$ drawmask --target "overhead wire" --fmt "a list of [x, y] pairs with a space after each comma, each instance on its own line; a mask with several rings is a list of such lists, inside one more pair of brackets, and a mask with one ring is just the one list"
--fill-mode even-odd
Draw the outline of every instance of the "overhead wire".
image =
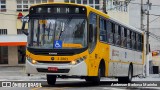
[[160, 36], [157, 35], [153, 33], [149, 32], [149, 36], [159, 41], [160, 41]]

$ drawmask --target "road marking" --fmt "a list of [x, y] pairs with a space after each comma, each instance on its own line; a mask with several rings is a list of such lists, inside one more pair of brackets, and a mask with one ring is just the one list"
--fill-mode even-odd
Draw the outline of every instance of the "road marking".
[[32, 90], [37, 90], [41, 88], [42, 87], [37, 87], [35, 88], [30, 89]]

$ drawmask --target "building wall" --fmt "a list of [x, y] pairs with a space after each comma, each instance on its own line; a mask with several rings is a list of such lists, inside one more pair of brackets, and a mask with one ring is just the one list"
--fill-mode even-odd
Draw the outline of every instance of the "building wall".
[[110, 16], [115, 19], [126, 24], [129, 24], [129, 13], [128, 6], [125, 6], [124, 1], [126, 0], [118, 0], [120, 4], [121, 1], [122, 5], [117, 4], [119, 5], [114, 4], [114, 0], [111, 0], [107, 2], [107, 11]]
[[9, 54], [8, 59], [9, 63], [7, 63], [11, 66], [15, 66], [18, 65], [18, 51], [17, 46], [12, 46], [8, 47], [8, 56]]
[[15, 12], [16, 8], [16, 4], [15, 0], [6, 0], [6, 6], [7, 12], [1, 12], [5, 14], [0, 14], [0, 21], [1, 19], [0, 24], [0, 29], [7, 29], [9, 35], [12, 34], [16, 34], [17, 33], [15, 29], [16, 29], [16, 23], [15, 23], [17, 15], [16, 17], [16, 10]]
[[[7, 29], [7, 33], [9, 36], [13, 36], [17, 34], [16, 23], [15, 23], [17, 19], [16, 12], [16, 4], [15, 0], [6, 0], [6, 12], [1, 12], [4, 14], [0, 14], [0, 29]], [[15, 66], [13, 65], [17, 65], [17, 62], [15, 61], [19, 60], [17, 58], [18, 55], [16, 54], [18, 53], [17, 50], [17, 46], [15, 47], [8, 47], [8, 65]], [[4, 65], [2, 64], [0, 64], [0, 65]], [[2, 34], [1, 36], [3, 36]]]
[[[5, 54], [8, 55], [8, 58], [5, 59], [8, 59], [8, 64], [0, 64], [0, 66], [9, 66], [7, 65], [11, 66], [15, 66], [19, 65], [18, 62], [18, 47], [22, 45], [13, 45], [13, 46], [9, 44], [10, 43], [15, 42], [13, 43], [17, 43], [18, 41], [22, 42], [26, 42], [27, 40], [26, 41], [26, 36], [22, 34], [20, 35], [17, 34], [17, 29], [21, 29], [22, 23], [20, 19], [17, 19], [18, 16], [17, 16], [19, 12], [20, 12], [22, 11], [17, 11], [17, 1], [15, 0], [6, 0], [6, 11], [4, 12], [0, 12], [0, 29], [7, 29], [7, 34], [4, 35], [0, 34], [0, 47], [3, 47], [3, 43], [4, 44], [8, 43], [8, 44], [9, 45], [4, 45], [8, 47], [7, 50], [8, 48], [8, 53]], [[27, 15], [29, 13], [27, 12], [22, 12], [23, 15]], [[5, 53], [4, 52], [0, 52], [0, 55], [1, 56], [3, 56], [3, 54], [1, 54], [1, 53]], [[50, 0], [48, 1], [53, 2], [53, 0]], [[2, 59], [4, 58], [0, 58], [1, 59]]]
[[126, 24], [129, 24], [129, 17], [128, 12], [124, 12], [114, 11], [108, 11], [108, 14], [113, 18], [117, 20]]

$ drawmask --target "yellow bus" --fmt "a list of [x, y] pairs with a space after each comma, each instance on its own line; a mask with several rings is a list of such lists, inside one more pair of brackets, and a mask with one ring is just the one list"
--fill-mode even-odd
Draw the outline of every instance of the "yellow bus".
[[[28, 27], [28, 33], [25, 33], [28, 37], [26, 53], [26, 74], [46, 74], [48, 85], [54, 85], [56, 81], [56, 78], [71, 78], [71, 77], [84, 79], [89, 82], [92, 82], [98, 85], [101, 77], [113, 77], [118, 78], [118, 81], [123, 82], [131, 82], [133, 76], [143, 74], [144, 54], [144, 34], [142, 31], [122, 23], [112, 18], [107, 14], [104, 13], [89, 6], [82, 5], [78, 4], [68, 3], [48, 3], [44, 4], [40, 4], [36, 5], [30, 7], [28, 18], [29, 16]], [[22, 30], [25, 26], [25, 21], [24, 21]]]

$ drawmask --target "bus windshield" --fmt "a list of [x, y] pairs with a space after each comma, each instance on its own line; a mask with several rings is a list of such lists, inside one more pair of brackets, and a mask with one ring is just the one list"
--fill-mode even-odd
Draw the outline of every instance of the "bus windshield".
[[56, 17], [58, 18], [49, 18], [45, 19], [35, 18], [29, 20], [29, 31], [28, 42], [28, 46], [32, 48], [47, 49], [70, 49], [79, 48], [83, 48], [87, 47], [87, 26], [86, 19], [84, 18], [64, 17], [66, 18]]

